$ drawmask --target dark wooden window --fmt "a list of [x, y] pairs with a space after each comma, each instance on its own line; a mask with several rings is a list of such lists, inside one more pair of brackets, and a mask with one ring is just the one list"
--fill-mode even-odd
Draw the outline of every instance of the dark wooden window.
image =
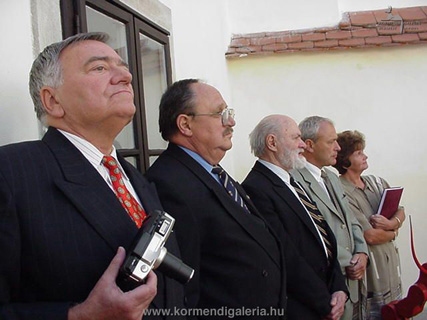
[[115, 145], [121, 155], [143, 172], [147, 169], [166, 147], [166, 142], [162, 140], [158, 128], [158, 105], [162, 94], [171, 83], [171, 68], [169, 40], [169, 33], [165, 30], [147, 19], [139, 13], [116, 0], [61, 0], [61, 10], [63, 33], [63, 38], [82, 32], [102, 31], [110, 35], [109, 43], [116, 51], [129, 65], [133, 78], [132, 82], [135, 93], [135, 104], [137, 110], [134, 119], [120, 134], [115, 141]]

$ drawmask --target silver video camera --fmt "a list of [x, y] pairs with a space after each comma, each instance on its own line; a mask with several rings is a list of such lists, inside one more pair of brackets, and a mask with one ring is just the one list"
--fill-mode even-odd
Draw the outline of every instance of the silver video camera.
[[184, 284], [191, 280], [195, 270], [188, 266], [178, 258], [167, 252], [165, 244], [172, 231], [175, 219], [165, 212], [159, 210], [155, 210], [147, 217], [139, 231], [132, 245], [128, 250], [127, 256], [121, 268], [121, 272], [125, 279], [130, 279], [141, 285], [151, 269], [157, 269], [167, 276], [176, 280]]

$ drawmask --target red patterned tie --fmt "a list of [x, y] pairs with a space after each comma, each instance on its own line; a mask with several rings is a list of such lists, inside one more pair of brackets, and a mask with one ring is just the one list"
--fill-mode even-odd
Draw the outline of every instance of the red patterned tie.
[[122, 175], [114, 158], [110, 156], [104, 156], [102, 160], [103, 165], [109, 170], [110, 177], [116, 194], [120, 202], [131, 218], [140, 229], [142, 223], [146, 217], [146, 214], [144, 210], [130, 193], [124, 184]]

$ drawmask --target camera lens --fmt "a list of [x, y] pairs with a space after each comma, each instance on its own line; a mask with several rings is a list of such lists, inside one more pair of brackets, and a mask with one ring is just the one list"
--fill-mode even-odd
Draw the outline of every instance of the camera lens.
[[187, 265], [181, 260], [173, 255], [167, 252], [167, 248], [162, 248], [162, 252], [156, 262], [158, 265], [157, 269], [163, 273], [167, 276], [178, 281], [183, 284], [188, 283], [192, 278], [194, 273], [194, 269], [193, 269]]

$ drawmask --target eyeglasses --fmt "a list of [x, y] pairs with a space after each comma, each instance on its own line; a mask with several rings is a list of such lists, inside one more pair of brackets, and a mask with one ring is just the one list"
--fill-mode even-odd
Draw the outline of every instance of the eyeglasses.
[[222, 126], [231, 125], [231, 120], [234, 120], [235, 114], [235, 113], [234, 109], [230, 108], [226, 108], [221, 111], [213, 113], [190, 113], [187, 115], [194, 116], [221, 116]]

